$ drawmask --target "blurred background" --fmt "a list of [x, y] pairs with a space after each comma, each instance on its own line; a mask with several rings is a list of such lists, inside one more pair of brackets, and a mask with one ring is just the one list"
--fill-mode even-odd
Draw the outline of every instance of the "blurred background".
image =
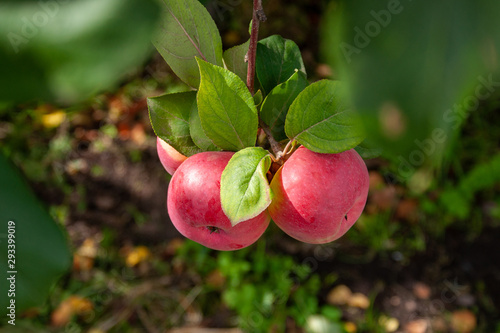
[[[295, 41], [300, 47], [310, 82], [325, 78], [342, 79], [349, 84], [354, 105], [365, 117], [369, 137], [360, 149], [370, 172], [370, 191], [365, 211], [353, 228], [338, 241], [323, 245], [307, 245], [290, 238], [273, 225], [252, 247], [234, 252], [216, 252], [183, 238], [170, 223], [165, 205], [169, 178], [156, 156], [156, 140], [150, 122], [145, 98], [190, 89], [175, 76], [149, 41], [160, 18], [161, 2], [128, 0], [84, 1], [3, 1], [0, 5], [0, 232], [0, 279], [5, 282], [7, 268], [7, 220], [16, 222], [17, 269], [16, 326], [8, 325], [9, 316], [0, 317], [0, 332], [162, 332], [191, 333], [282, 332], [334, 333], [339, 332], [500, 332], [500, 146], [500, 78], [498, 71], [499, 33], [493, 15], [499, 4], [442, 1], [438, 4], [391, 1], [263, 1], [268, 20], [261, 25], [260, 38], [278, 34]], [[225, 49], [247, 41], [252, 1], [234, 0], [207, 0], [203, 2], [219, 28]], [[8, 306], [7, 284], [1, 282], [0, 301], [3, 310]]]

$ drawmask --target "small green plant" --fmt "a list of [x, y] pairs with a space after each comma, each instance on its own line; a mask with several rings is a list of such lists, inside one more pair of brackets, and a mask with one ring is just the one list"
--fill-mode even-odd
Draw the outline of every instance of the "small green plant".
[[298, 325], [303, 327], [310, 316], [321, 315], [328, 319], [332, 324], [340, 325], [341, 311], [334, 307], [320, 304], [317, 295], [322, 286], [322, 282], [319, 275], [311, 270], [311, 267], [304, 263], [300, 263], [290, 255], [270, 253], [266, 249], [265, 241], [259, 241], [256, 245], [237, 251], [215, 252], [193, 242], [188, 242], [180, 249], [178, 258], [202, 276], [206, 276], [215, 270], [221, 273], [225, 280], [221, 296], [223, 303], [237, 314], [238, 326], [249, 332], [260, 332], [265, 333], [273, 330], [284, 332], [287, 318], [293, 318]]

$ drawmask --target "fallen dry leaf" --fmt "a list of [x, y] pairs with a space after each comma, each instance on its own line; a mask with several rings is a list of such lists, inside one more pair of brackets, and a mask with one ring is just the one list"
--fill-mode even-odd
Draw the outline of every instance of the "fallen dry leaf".
[[143, 246], [136, 246], [138, 247], [134, 247], [131, 251], [127, 253], [126, 258], [126, 265], [130, 267], [133, 267], [144, 261], [148, 260], [151, 256], [151, 252], [150, 251], [147, 247]]
[[78, 296], [73, 295], [61, 302], [59, 306], [52, 312], [51, 317], [51, 322], [52, 326], [57, 327], [62, 327], [69, 323], [71, 319], [74, 315], [82, 316], [92, 311], [93, 309], [93, 304], [88, 299]]
[[140, 124], [141, 123], [136, 123], [132, 128], [130, 134], [131, 139], [138, 145], [143, 145], [146, 141], [147, 137], [145, 132], [144, 125]]
[[348, 299], [347, 304], [348, 306], [363, 309], [367, 309], [370, 305], [370, 301], [367, 296], [361, 293], [355, 293]]
[[344, 324], [344, 328], [347, 333], [356, 333], [357, 331], [357, 327], [355, 323], [351, 322], [345, 322]]
[[221, 288], [225, 285], [226, 279], [224, 275], [218, 269], [215, 269], [207, 276], [206, 281], [207, 285], [208, 285], [215, 288]]
[[98, 246], [97, 242], [93, 239], [91, 238], [87, 238], [80, 247], [76, 251], [79, 255], [91, 258], [95, 258], [97, 256]]
[[471, 311], [467, 310], [459, 310], [452, 313], [451, 321], [451, 325], [453, 329], [457, 332], [462, 333], [469, 333], [474, 331], [477, 325], [477, 320], [475, 315]]
[[66, 113], [63, 111], [59, 110], [51, 113], [45, 114], [42, 117], [42, 125], [46, 128], [54, 128], [59, 126], [63, 123], [66, 118]]
[[76, 271], [89, 271], [93, 268], [94, 264], [94, 259], [79, 255], [80, 254], [74, 254], [73, 259], [73, 270]]
[[98, 246], [97, 242], [93, 239], [87, 238], [82, 244], [75, 252], [73, 259], [73, 269], [76, 271], [89, 271], [93, 268], [94, 262], [94, 258], [97, 256]]
[[329, 304], [336, 305], [343, 305], [347, 303], [350, 298], [351, 298], [352, 294], [351, 290], [347, 286], [343, 285], [339, 285], [334, 288], [328, 293], [327, 297], [327, 301]]
[[412, 223], [416, 223], [418, 220], [418, 201], [413, 199], [405, 199], [401, 201], [400, 201], [397, 207], [395, 215], [397, 219], [400, 219], [405, 220]]
[[427, 330], [428, 325], [426, 320], [424, 319], [418, 319], [420, 320], [415, 320], [407, 323], [404, 328], [404, 332], [407, 333], [425, 333]]
[[429, 299], [431, 295], [431, 288], [427, 285], [421, 282], [418, 282], [414, 284], [413, 289], [413, 293], [416, 297], [420, 299], [425, 300]]

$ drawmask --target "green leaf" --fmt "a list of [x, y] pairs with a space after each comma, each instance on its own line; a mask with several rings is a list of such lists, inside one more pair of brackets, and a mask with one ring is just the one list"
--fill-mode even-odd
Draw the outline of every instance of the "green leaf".
[[261, 90], [259, 89], [253, 96], [254, 102], [256, 106], [259, 106], [263, 101], [263, 95]]
[[2, 67], [0, 78], [0, 101], [21, 102], [31, 100], [55, 101], [68, 104], [84, 100], [94, 94], [118, 85], [130, 71], [142, 65], [151, 54], [151, 45], [150, 40], [159, 19], [158, 4], [152, 0], [90, 0], [86, 1], [0, 1], [0, 63]]
[[196, 92], [191, 91], [189, 92], [167, 94], [152, 98], [148, 98], [148, 106], [151, 123], [155, 134], [185, 156], [191, 156], [202, 151], [193, 141], [190, 134], [190, 115], [193, 109], [196, 109]]
[[440, 195], [440, 202], [448, 212], [448, 214], [463, 219], [469, 217], [474, 197], [477, 192], [485, 189], [493, 188], [500, 183], [500, 154], [496, 154], [488, 161], [479, 163], [465, 175], [461, 177], [459, 184], [455, 187], [450, 187], [444, 190]]
[[[0, 152], [0, 278], [4, 289], [0, 298], [0, 313], [4, 319], [11, 299], [15, 300], [16, 313], [18, 317], [23, 310], [40, 305], [45, 301], [48, 296], [50, 289], [58, 277], [68, 270], [71, 260], [67, 239], [60, 228], [53, 220], [31, 191], [18, 172]], [[15, 275], [15, 296], [8, 296], [8, 288], [7, 278], [13, 275], [7, 271], [18, 271]], [[8, 261], [8, 253], [15, 254], [15, 262]], [[15, 228], [9, 229], [10, 220], [15, 224]], [[8, 252], [8, 248], [16, 252]]]
[[248, 51], [250, 40], [240, 45], [235, 46], [225, 51], [223, 57], [227, 68], [231, 71], [237, 75], [245, 82], [247, 78], [248, 64], [245, 60], [245, 57]]
[[257, 110], [252, 96], [248, 90], [244, 82], [235, 74], [225, 69], [211, 64], [197, 58], [201, 74], [201, 82], [198, 94], [198, 108], [202, 126], [205, 133], [215, 145], [224, 150], [236, 151], [246, 147], [250, 147], [255, 145], [258, 126], [258, 119]]
[[203, 151], [214, 151], [221, 150], [216, 146], [214, 145], [212, 141], [208, 138], [204, 132], [201, 124], [201, 120], [199, 115], [198, 108], [193, 107], [190, 114], [189, 123], [190, 134], [194, 143]]
[[264, 94], [268, 94], [275, 86], [288, 80], [297, 70], [301, 71], [305, 74], [305, 69], [299, 48], [294, 42], [277, 35], [273, 35], [258, 42], [256, 61], [256, 73], [263, 90]]
[[345, 92], [345, 87], [341, 85], [338, 81], [322, 80], [312, 84], [303, 90], [291, 105], [285, 123], [285, 130], [288, 137], [292, 140], [296, 140], [310, 150], [320, 153], [339, 153], [353, 148], [363, 140], [363, 133], [359, 125], [359, 120], [347, 101], [348, 98]]
[[[342, 1], [325, 16], [324, 38], [322, 42], [330, 63], [342, 81], [346, 81], [355, 107], [360, 113], [369, 138], [378, 146], [384, 149], [384, 155], [395, 157], [402, 156], [407, 159], [410, 153], [419, 148], [417, 142], [432, 139], [437, 146], [451, 142], [452, 132], [460, 127], [469, 112], [475, 111], [479, 102], [489, 97], [500, 85], [499, 77], [493, 74], [499, 72], [498, 51], [500, 47], [500, 25], [497, 15], [500, 11], [500, 1], [486, 1], [474, 2], [463, 0], [388, 2], [384, 0], [362, 0], [358, 1]], [[435, 129], [442, 131], [444, 140], [434, 141], [432, 134]], [[440, 157], [433, 153], [428, 157]]]
[[200, 81], [200, 75], [195, 57], [198, 57], [206, 61], [216, 65], [222, 66], [222, 44], [219, 32], [213, 20], [205, 7], [196, 0], [163, 0], [163, 17], [160, 28], [153, 39], [153, 43], [157, 49], [178, 77], [186, 83], [194, 88], [198, 88]]
[[369, 142], [366, 140], [362, 141], [359, 145], [355, 147], [355, 149], [360, 156], [364, 159], [370, 159], [378, 157], [380, 157], [382, 153], [382, 149], [375, 147]]
[[270, 167], [272, 161], [269, 152], [260, 147], [250, 147], [237, 152], [233, 156], [224, 170], [221, 177], [221, 202], [223, 210], [230, 220], [233, 226], [241, 222], [255, 217], [261, 213], [270, 205], [272, 198], [270, 187], [267, 179], [266, 174]]
[[270, 128], [275, 139], [279, 141], [286, 139], [285, 129], [284, 128], [286, 116], [292, 103], [302, 90], [306, 89], [308, 82], [305, 74], [299, 71], [298, 71], [290, 77], [287, 81], [275, 87], [268, 95], [265, 99], [261, 107], [260, 114], [262, 119]]

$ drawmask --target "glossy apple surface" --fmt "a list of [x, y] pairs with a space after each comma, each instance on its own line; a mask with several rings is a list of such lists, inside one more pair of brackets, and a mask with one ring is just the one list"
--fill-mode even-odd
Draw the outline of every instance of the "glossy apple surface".
[[339, 238], [349, 230], [361, 214], [366, 203], [368, 193], [369, 181], [368, 171], [364, 162], [355, 149], [336, 154], [320, 154], [311, 151], [301, 146], [285, 163], [275, 175], [271, 183], [271, 188], [275, 196], [268, 210], [273, 220], [285, 233], [296, 239], [307, 243], [318, 244], [330, 242]]
[[166, 142], [158, 137], [157, 138], [157, 150], [158, 156], [162, 164], [165, 169], [169, 174], [173, 175], [177, 168], [188, 158], [180, 153], [170, 145]]
[[269, 213], [265, 211], [256, 217], [240, 223], [233, 227], [221, 207], [220, 194], [220, 184], [222, 172], [234, 153], [230, 152], [203, 152], [190, 157], [177, 169], [170, 182], [168, 191], [167, 206], [170, 218], [177, 230], [186, 237], [212, 249], [221, 250], [236, 250], [251, 245], [264, 233], [270, 221]]

